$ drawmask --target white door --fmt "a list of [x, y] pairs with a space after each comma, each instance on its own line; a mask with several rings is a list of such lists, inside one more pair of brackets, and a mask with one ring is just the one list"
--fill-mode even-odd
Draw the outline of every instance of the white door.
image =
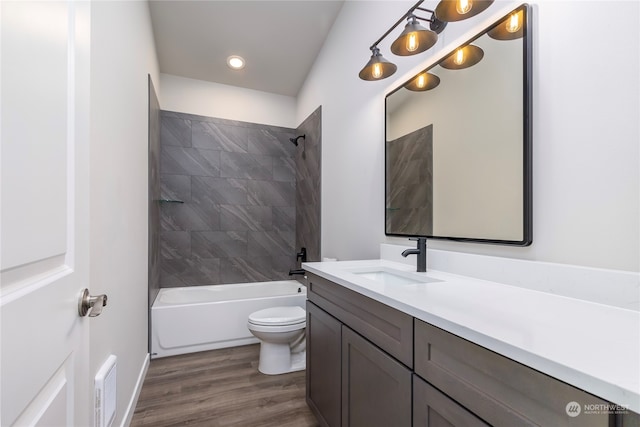
[[82, 426], [91, 425], [91, 380], [88, 369], [89, 319], [78, 316], [78, 299], [82, 289], [88, 287], [89, 117], [89, 76], [90, 6], [87, 2], [15, 1], [1, 0], [0, 4], [1, 38], [1, 125], [0, 307], [1, 337], [0, 370], [0, 425]]

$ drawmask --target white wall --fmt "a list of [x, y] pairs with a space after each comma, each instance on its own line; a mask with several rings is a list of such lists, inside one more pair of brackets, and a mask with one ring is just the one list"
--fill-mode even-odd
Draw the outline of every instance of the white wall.
[[138, 377], [147, 359], [147, 248], [148, 198], [147, 194], [148, 168], [148, 118], [147, 73], [157, 83], [159, 74], [147, 2], [92, 2], [91, 57], [91, 180], [90, 290], [95, 294], [104, 293], [108, 294], [108, 304], [101, 316], [91, 319], [90, 367], [93, 376], [110, 353], [118, 356], [117, 387], [117, 416], [114, 425], [121, 425], [135, 390]]
[[300, 121], [296, 122], [296, 98], [248, 89], [165, 74], [160, 74], [159, 95], [161, 106], [163, 110], [255, 123], [292, 128], [296, 128]]
[[[639, 109], [639, 3], [601, 1], [581, 2], [540, 0], [533, 3], [534, 81], [534, 150], [534, 233], [532, 246], [524, 248], [430, 241], [430, 247], [446, 250], [632, 271], [640, 271]], [[323, 255], [347, 259], [374, 258], [378, 256], [378, 242], [405, 242], [384, 236], [384, 96], [436, 58], [520, 3], [514, 2], [496, 2], [484, 13], [472, 19], [449, 25], [433, 49], [416, 57], [398, 58], [389, 52], [392, 35], [380, 45], [383, 55], [398, 64], [398, 72], [390, 78], [379, 82], [364, 82], [356, 76], [369, 57], [368, 47], [414, 2], [396, 1], [348, 1], [343, 8], [298, 98], [298, 123], [319, 105], [323, 105], [322, 245]], [[603, 9], [609, 11], [616, 30], [600, 31], [594, 38], [593, 23], [601, 19]], [[434, 9], [436, 1], [426, 1], [422, 6]]]

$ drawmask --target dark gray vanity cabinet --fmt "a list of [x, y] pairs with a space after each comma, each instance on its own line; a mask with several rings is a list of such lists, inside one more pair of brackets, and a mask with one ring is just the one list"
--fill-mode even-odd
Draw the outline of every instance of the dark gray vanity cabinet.
[[604, 410], [599, 413], [575, 414], [570, 409], [575, 406], [608, 408], [611, 404], [604, 400], [471, 342], [321, 277], [308, 273], [307, 332], [307, 402], [323, 426], [364, 427], [522, 426], [638, 427], [639, 415], [634, 413], [616, 414]]

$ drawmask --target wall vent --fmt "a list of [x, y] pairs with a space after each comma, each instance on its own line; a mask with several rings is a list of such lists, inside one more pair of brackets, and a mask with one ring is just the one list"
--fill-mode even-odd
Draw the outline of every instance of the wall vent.
[[111, 354], [99, 370], [95, 377], [95, 427], [110, 427], [113, 423], [116, 413], [116, 402], [117, 398], [116, 391], [117, 357]]

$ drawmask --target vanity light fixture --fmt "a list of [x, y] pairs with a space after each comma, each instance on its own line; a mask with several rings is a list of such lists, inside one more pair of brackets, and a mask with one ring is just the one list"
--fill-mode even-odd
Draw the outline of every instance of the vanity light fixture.
[[459, 47], [439, 64], [444, 68], [452, 70], [458, 70], [468, 68], [480, 62], [484, 56], [484, 52], [480, 47], [471, 44]]
[[423, 72], [418, 75], [404, 86], [407, 89], [413, 91], [425, 91], [430, 90], [438, 86], [440, 82], [440, 78], [433, 74], [427, 72]]
[[[420, 0], [412, 7], [376, 41], [369, 48], [372, 53], [370, 60], [360, 72], [359, 76], [361, 79], [369, 81], [380, 80], [390, 76], [397, 70], [397, 66], [383, 57], [378, 46], [396, 27], [406, 19], [408, 20], [404, 30], [396, 40], [392, 43], [391, 50], [394, 54], [401, 56], [407, 56], [417, 54], [425, 51], [433, 46], [437, 40], [437, 35], [444, 30], [446, 23], [436, 18], [434, 11], [419, 7], [425, 0]], [[418, 16], [416, 11], [427, 12], [431, 14], [431, 18], [425, 18]], [[420, 20], [430, 22], [430, 30], [424, 27], [417, 22]]]
[[441, 0], [439, 4], [436, 7], [435, 14], [439, 20], [447, 22], [452, 22], [464, 20], [472, 17], [482, 12], [492, 4], [494, 0]]
[[[398, 67], [383, 57], [378, 46], [403, 20], [408, 19], [403, 31], [391, 45], [391, 52], [399, 56], [408, 56], [418, 54], [425, 51], [434, 46], [438, 39], [438, 34], [444, 30], [448, 22], [459, 21], [475, 16], [489, 7], [495, 0], [441, 0], [434, 11], [420, 7], [424, 0], [419, 0], [375, 42], [369, 48], [372, 53], [371, 58], [359, 74], [360, 79], [370, 81], [381, 80], [394, 74]], [[450, 69], [462, 69], [474, 65], [482, 59], [484, 53], [479, 47], [469, 45], [456, 50], [454, 59], [447, 60], [441, 65]], [[522, 28], [522, 20], [513, 19], [505, 22], [505, 32], [516, 33]], [[419, 12], [426, 12], [431, 14], [430, 18], [418, 16]], [[417, 20], [429, 22], [429, 29], [422, 26]], [[415, 86], [408, 84], [407, 88]]]
[[524, 14], [523, 10], [517, 10], [512, 13], [487, 33], [492, 38], [498, 40], [514, 40], [523, 37], [524, 33]]

